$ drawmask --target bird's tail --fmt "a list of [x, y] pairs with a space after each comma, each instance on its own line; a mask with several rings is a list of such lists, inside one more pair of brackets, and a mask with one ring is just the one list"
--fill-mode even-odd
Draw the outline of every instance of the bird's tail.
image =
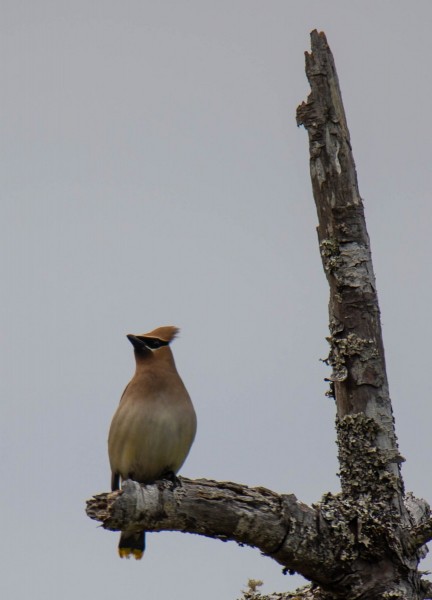
[[129, 558], [132, 556], [137, 560], [141, 559], [144, 553], [145, 547], [145, 531], [135, 532], [130, 532], [122, 531], [121, 534], [118, 549], [119, 556], [122, 558]]

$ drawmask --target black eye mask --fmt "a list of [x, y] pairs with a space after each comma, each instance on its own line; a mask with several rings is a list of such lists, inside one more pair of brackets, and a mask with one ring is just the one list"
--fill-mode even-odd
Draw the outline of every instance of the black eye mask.
[[169, 345], [169, 342], [166, 341], [159, 338], [142, 336], [138, 336], [130, 334], [127, 337], [137, 351], [145, 349], [150, 350], [155, 350], [163, 346]]
[[154, 350], [160, 348], [160, 347], [169, 345], [169, 342], [167, 342], [158, 338], [154, 338], [137, 336], [146, 346], [148, 348], [152, 350]]

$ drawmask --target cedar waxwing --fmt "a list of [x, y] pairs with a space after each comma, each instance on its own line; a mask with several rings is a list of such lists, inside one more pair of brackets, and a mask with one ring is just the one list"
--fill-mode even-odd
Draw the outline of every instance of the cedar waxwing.
[[[108, 442], [109, 457], [112, 475], [112, 490], [119, 489], [120, 480], [130, 479], [142, 483], [148, 483], [177, 473], [186, 459], [196, 433], [196, 415], [189, 395], [177, 371], [172, 353], [169, 345], [179, 331], [175, 326], [164, 326], [142, 335], [127, 335], [128, 339], [133, 344], [136, 363], [136, 372], [124, 391], [110, 427]], [[145, 547], [145, 532], [128, 532], [122, 531], [119, 544], [119, 556], [129, 558], [132, 554], [137, 560], [142, 557]]]

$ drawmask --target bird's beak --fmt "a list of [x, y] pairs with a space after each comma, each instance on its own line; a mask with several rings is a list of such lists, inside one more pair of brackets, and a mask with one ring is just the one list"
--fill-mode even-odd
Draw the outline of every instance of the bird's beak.
[[132, 334], [129, 334], [126, 336], [131, 343], [134, 347], [135, 349], [139, 350], [147, 347], [144, 340], [137, 336]]

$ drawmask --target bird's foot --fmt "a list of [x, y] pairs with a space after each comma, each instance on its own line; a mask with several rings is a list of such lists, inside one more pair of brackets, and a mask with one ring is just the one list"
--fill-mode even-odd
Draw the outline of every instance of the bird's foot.
[[169, 471], [165, 473], [164, 472], [163, 479], [170, 481], [173, 485], [173, 489], [174, 489], [181, 486], [181, 482], [180, 480], [173, 471]]

